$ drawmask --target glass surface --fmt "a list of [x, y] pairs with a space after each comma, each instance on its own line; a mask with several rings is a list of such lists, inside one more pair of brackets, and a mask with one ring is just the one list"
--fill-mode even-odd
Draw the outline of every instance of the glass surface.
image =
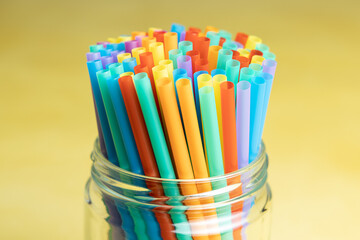
[[[267, 181], [267, 174], [268, 160], [263, 143], [256, 159], [246, 167], [224, 176], [193, 180], [165, 179], [148, 177], [131, 173], [121, 169], [112, 164], [103, 157], [100, 151], [98, 141], [96, 141], [91, 156], [93, 163], [90, 176], [85, 189], [85, 240], [128, 239], [202, 239], [231, 239], [264, 240], [270, 238], [271, 196], [271, 191]], [[194, 195], [182, 195], [183, 189], [196, 187], [199, 193]]]

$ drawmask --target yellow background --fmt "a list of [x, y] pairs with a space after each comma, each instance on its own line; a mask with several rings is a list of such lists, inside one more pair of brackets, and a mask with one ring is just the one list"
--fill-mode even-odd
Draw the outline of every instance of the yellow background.
[[97, 132], [85, 59], [85, 55], [90, 44], [136, 30], [145, 30], [149, 27], [169, 28], [172, 22], [203, 28], [209, 24], [234, 33], [241, 31], [260, 36], [276, 54], [279, 63], [272, 92], [264, 136], [270, 158], [269, 180], [273, 190], [274, 201], [272, 239], [276, 240], [333, 239], [360, 239], [360, 105], [359, 50], [360, 36], [359, 0], [319, 1], [314, 0], [284, 1], [196, 1], [84, 1], [47, 1], [7, 0], [0, 3], [0, 176], [0, 239], [82, 239], [83, 209], [83, 187], [89, 174], [90, 162], [89, 155]]

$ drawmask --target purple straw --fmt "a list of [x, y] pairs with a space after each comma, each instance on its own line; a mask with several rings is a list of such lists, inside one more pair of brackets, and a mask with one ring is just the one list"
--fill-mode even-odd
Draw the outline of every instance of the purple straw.
[[239, 168], [247, 166], [249, 162], [249, 143], [250, 121], [250, 102], [251, 84], [247, 81], [240, 81], [237, 85], [236, 111], [236, 126], [237, 138], [238, 160], [238, 164]]
[[134, 40], [130, 41], [126, 41], [125, 44], [125, 52], [127, 53], [131, 53], [131, 52], [133, 48], [137, 48], [138, 46], [138, 41]]
[[264, 60], [262, 65], [263, 67], [263, 71], [264, 73], [268, 73], [272, 75], [273, 76], [274, 76], [277, 65], [277, 62], [275, 60], [269, 59], [265, 59], [267, 60]]
[[180, 41], [184, 41], [185, 39], [186, 31], [182, 31], [184, 32], [181, 32], [180, 39]]
[[178, 68], [181, 68], [186, 70], [187, 72], [188, 78], [189, 76], [192, 80], [193, 79], [192, 68], [192, 66], [191, 57], [186, 55], [182, 55], [184, 56], [179, 56], [177, 59], [177, 64]]
[[100, 59], [101, 56], [100, 52], [90, 52], [86, 53], [87, 62], [88, 61], [92, 61]]
[[117, 63], [118, 62], [117, 55], [120, 54], [120, 51], [112, 51], [111, 54], [112, 58], [113, 56], [114, 63]]
[[138, 47], [141, 47], [142, 45], [142, 40], [144, 37], [148, 37], [143, 35], [139, 35], [135, 37], [135, 39], [138, 43]]
[[112, 56], [108, 56], [104, 57], [101, 57], [100, 59], [102, 63], [103, 68], [106, 69], [108, 65], [114, 63], [114, 60]]

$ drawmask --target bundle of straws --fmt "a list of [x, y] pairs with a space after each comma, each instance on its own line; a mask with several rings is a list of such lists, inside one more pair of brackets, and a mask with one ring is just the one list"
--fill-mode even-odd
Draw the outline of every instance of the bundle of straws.
[[[230, 32], [208, 26], [203, 33], [200, 28], [190, 27], [187, 31], [183, 25], [173, 24], [170, 31], [150, 27], [149, 32], [135, 32], [92, 45], [86, 56], [91, 83], [97, 122], [100, 146], [103, 155], [113, 164], [131, 172], [148, 176], [170, 179], [199, 179], [223, 175], [237, 170], [251, 163], [256, 157], [259, 151], [269, 99], [276, 67], [275, 55], [269, 51], [269, 47], [258, 37], [241, 33], [237, 33], [234, 41]], [[184, 188], [183, 195], [197, 194], [198, 190], [190, 187]]]

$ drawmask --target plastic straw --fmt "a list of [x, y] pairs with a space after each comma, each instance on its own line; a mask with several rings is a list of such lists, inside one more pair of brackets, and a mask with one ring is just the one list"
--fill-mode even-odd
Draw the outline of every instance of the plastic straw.
[[[191, 31], [187, 31], [185, 37], [185, 41], [188, 41], [192, 42], [193, 48], [192, 50], [198, 50], [198, 33], [196, 32]], [[186, 53], [187, 52], [183, 53], [186, 54]]]
[[249, 59], [247, 57], [241, 56], [239, 57], [238, 58], [238, 59], [240, 63], [240, 69], [245, 68], [243, 67], [248, 67], [250, 63], [249, 64]]
[[259, 37], [251, 35], [248, 38], [247, 42], [245, 46], [246, 49], [251, 49], [249, 50], [255, 49], [256, 45], [256, 44], [261, 43], [262, 43], [262, 41]]
[[177, 49], [172, 49], [174, 50], [170, 50], [169, 53], [169, 59], [173, 62], [174, 68], [175, 69], [177, 69], [178, 68], [177, 63], [177, 59], [178, 57], [183, 55], [181, 50]]
[[251, 63], [255, 63], [261, 65], [262, 65], [262, 62], [266, 59], [264, 57], [257, 55], [256, 55], [252, 57]]
[[249, 68], [245, 67], [240, 70], [240, 74], [239, 81], [249, 81], [247, 82], [251, 83], [251, 78], [255, 76], [255, 71]]
[[100, 59], [101, 56], [99, 52], [88, 52], [87, 54], [86, 52], [86, 57], [87, 61], [92, 61]]
[[[199, 95], [201, 108], [201, 112], [204, 130], [205, 139], [208, 165], [209, 169], [209, 173], [210, 177], [219, 176], [224, 175], [224, 169], [223, 162], [217, 118], [216, 111], [214, 92], [213, 87], [209, 86], [204, 86], [199, 91]], [[231, 225], [231, 207], [226, 207], [223, 209], [217, 209], [218, 215], [221, 220], [221, 215], [226, 215], [220, 225]], [[213, 189], [217, 190], [216, 189], [227, 186], [226, 181], [220, 181], [216, 182], [212, 182]], [[229, 194], [224, 194], [221, 196], [215, 196], [215, 202], [225, 201], [229, 199]], [[221, 235], [222, 239], [233, 239], [232, 230], [226, 232], [222, 232]]]
[[212, 70], [217, 68], [218, 56], [219, 52], [221, 49], [221, 47], [217, 45], [211, 46], [211, 44], [210, 43], [208, 59], [209, 63], [209, 72], [213, 71]]
[[[225, 73], [226, 71], [227, 80], [231, 82], [236, 86], [238, 82], [240, 71], [240, 62], [236, 60], [228, 60], [226, 63], [226, 68]], [[234, 96], [236, 96], [236, 89], [234, 89], [235, 91]]]
[[160, 174], [162, 178], [176, 179], [175, 173], [173, 169], [170, 157], [166, 143], [165, 138], [157, 111], [152, 90], [149, 79], [146, 74], [140, 73], [134, 76], [134, 81], [135, 85], [140, 104], [143, 114], [149, 135]]
[[163, 43], [159, 42], [157, 42], [149, 44], [149, 49], [151, 53], [152, 51], [154, 64], [155, 66], [159, 64], [160, 60], [163, 60], [164, 58], [164, 50]]
[[131, 54], [129, 53], [122, 53], [117, 55], [118, 63], [122, 63], [123, 60], [129, 58], [131, 58]]
[[206, 33], [210, 31], [215, 32], [215, 33], [219, 31], [219, 29], [213, 26], [206, 26], [205, 30], [205, 34]]
[[133, 77], [134, 76], [134, 72], [125, 72], [121, 74], [120, 73], [120, 77], [126, 76], [130, 76]]
[[100, 59], [102, 63], [103, 68], [106, 69], [108, 65], [112, 64], [113, 62], [114, 64], [114, 61], [112, 57], [110, 56], [104, 56], [106, 57], [101, 57]]
[[167, 34], [167, 31], [163, 31], [164, 30], [160, 31], [155, 31], [153, 35], [156, 39], [157, 42], [160, 42], [164, 44], [164, 36], [166, 32]]
[[204, 58], [205, 59], [200, 59], [196, 60], [195, 65], [195, 70], [192, 71], [196, 72], [200, 71], [204, 71], [208, 72], [209, 70], [208, 60]]
[[[156, 160], [158, 167], [161, 178], [175, 179], [176, 178], [166, 143], [164, 134], [157, 111], [149, 79], [146, 74], [140, 73], [135, 76], [134, 79], [135, 86], [145, 121]], [[189, 232], [191, 231], [187, 223], [185, 215], [176, 213], [171, 216], [176, 226], [182, 223], [181, 226], [183, 232]], [[180, 194], [176, 186], [169, 186], [164, 188], [165, 194], [169, 196], [179, 196]], [[189, 240], [192, 238], [181, 234], [176, 236], [180, 239]]]
[[125, 52], [127, 53], [131, 53], [132, 49], [134, 48], [141, 47], [138, 45], [138, 41], [134, 40], [130, 40], [132, 41], [125, 41]]
[[200, 37], [198, 40], [198, 45], [199, 43], [198, 49], [200, 54], [200, 58], [202, 59], [206, 59], [206, 60], [208, 59], [208, 55], [210, 44], [210, 39], [206, 37]]
[[136, 58], [132, 57], [130, 58], [124, 59], [122, 62], [124, 69], [125, 72], [133, 72], [134, 74], [134, 68], [137, 64]]
[[240, 43], [244, 46], [246, 46], [246, 43], [248, 39], [248, 35], [244, 33], [238, 32], [235, 38], [235, 42], [236, 41]]
[[210, 31], [206, 33], [206, 37], [210, 39], [210, 46], [217, 46], [219, 45], [220, 37], [216, 32]]
[[220, 139], [220, 140], [222, 151], [223, 153], [223, 140], [222, 121], [222, 111], [221, 106], [222, 108], [221, 99], [221, 93], [220, 84], [223, 82], [227, 81], [227, 77], [224, 75], [220, 74], [213, 76], [213, 86], [215, 98], [216, 109], [218, 124]]
[[152, 37], [145, 37], [143, 38], [142, 39], [142, 46], [145, 47], [146, 51], [148, 52], [150, 51], [149, 46], [151, 43], [155, 43], [156, 42], [156, 38]]
[[177, 33], [171, 32], [169, 32], [164, 34], [164, 41], [165, 57], [168, 58], [169, 58], [169, 51], [173, 49], [177, 49], [178, 47], [178, 40]]
[[223, 144], [223, 149], [224, 165], [225, 173], [229, 173], [238, 170], [237, 142], [236, 127], [235, 104], [234, 86], [233, 82], [228, 81], [220, 83], [221, 99], [221, 110], [222, 122]]
[[223, 49], [233, 50], [237, 50], [238, 48], [237, 44], [233, 43], [235, 42], [230, 41], [226, 41], [223, 45]]
[[217, 65], [217, 69], [221, 69], [225, 70], [226, 66], [226, 63], [227, 61], [232, 59], [232, 51], [227, 49], [223, 49], [219, 50]]
[[198, 76], [202, 74], [208, 74], [208, 72], [206, 71], [199, 71], [195, 73], [194, 74], [194, 87], [195, 93], [194, 95], [195, 99], [196, 109], [198, 124], [200, 131], [201, 138], [203, 138], [202, 126], [201, 119], [200, 104], [199, 100], [198, 81]]
[[182, 54], [185, 55], [187, 55], [185, 54], [189, 51], [192, 51], [193, 49], [193, 43], [190, 41], [181, 41], [179, 44], [179, 50], [181, 50]]
[[228, 41], [231, 41], [232, 37], [232, 34], [231, 33], [224, 30], [219, 30], [218, 35], [223, 38], [224, 38]]
[[100, 49], [104, 49], [103, 45], [91, 45], [89, 48], [90, 52], [98, 52]]
[[[119, 85], [123, 94], [124, 102], [134, 136], [135, 141], [138, 149], [144, 172], [147, 176], [160, 177], [150, 140], [142, 113], [139, 101], [137, 97], [135, 87], [132, 78], [128, 76], [126, 76], [119, 79]], [[139, 75], [141, 76], [145, 76], [146, 72]]]
[[[192, 68], [192, 72], [195, 72], [195, 62], [200, 59], [200, 55], [199, 51], [195, 50], [191, 50], [193, 51], [188, 51], [186, 54], [186, 55], [191, 57]], [[192, 79], [192, 74], [191, 77]]]
[[263, 71], [264, 73], [268, 73], [272, 75], [273, 77], [275, 74], [276, 69], [277, 65], [277, 62], [275, 60], [267, 59], [265, 60], [264, 60], [262, 65], [263, 67]]
[[254, 70], [255, 74], [255, 76], [257, 76], [262, 73], [263, 69], [263, 67], [259, 64], [253, 63], [252, 62], [249, 66], [250, 69]]
[[137, 65], [141, 64], [140, 63], [140, 59], [139, 55], [142, 53], [146, 52], [146, 48], [144, 47], [140, 47], [132, 49], [132, 56], [136, 58]]
[[222, 69], [215, 69], [211, 71], [211, 76], [213, 77], [220, 74], [225, 75], [226, 75], [226, 71]]
[[254, 50], [251, 50], [248, 58], [250, 59], [250, 63], [252, 61], [252, 57], [256, 55], [260, 56], [264, 55], [263, 54], [261, 51], [253, 49]]
[[130, 170], [130, 167], [125, 149], [124, 143], [121, 135], [114, 108], [106, 82], [112, 80], [111, 74], [109, 70], [102, 70], [96, 73], [98, 80], [102, 98], [104, 103], [105, 109], [111, 132], [112, 137], [114, 142], [116, 153], [118, 158], [119, 166], [126, 170]]
[[159, 63], [159, 65], [164, 65], [166, 68], [168, 72], [168, 77], [172, 80], [170, 81], [174, 81], [173, 74], [174, 69], [173, 68], [173, 62], [171, 60], [165, 59], [166, 60], [161, 60]]
[[238, 60], [239, 62], [240, 53], [238, 51], [232, 50], [233, 54], [232, 59], [234, 60]]
[[270, 95], [272, 87], [274, 76], [269, 73], [263, 73], [259, 75], [259, 76], [264, 78], [266, 86], [265, 89], [264, 103], [262, 112], [261, 117], [260, 138], [260, 141], [263, 134], [264, 125], [266, 117]]
[[258, 76], [251, 79], [251, 89], [250, 122], [250, 163], [255, 159], [258, 153], [259, 148], [261, 139], [260, 133], [261, 129], [261, 120], [263, 109], [265, 93], [266, 86], [265, 81], [263, 77]]
[[187, 72], [188, 77], [193, 78], [192, 68], [192, 64], [191, 57], [186, 55], [178, 57], [177, 62], [178, 68], [182, 68], [186, 70]]
[[237, 141], [238, 167], [241, 168], [247, 166], [249, 162], [249, 145], [250, 123], [250, 100], [251, 86], [250, 82], [246, 81], [240, 81], [237, 85], [236, 113], [236, 129]]
[[275, 54], [270, 52], [266, 52], [266, 54], [265, 52], [263, 56], [266, 60], [267, 59], [275, 60], [276, 59], [276, 55]]
[[266, 45], [262, 43], [258, 43], [258, 45], [257, 43], [255, 49], [261, 51], [263, 53], [269, 52], [269, 47]]
[[173, 23], [171, 26], [171, 30], [169, 31], [177, 33], [178, 43], [180, 40], [180, 38], [181, 32], [185, 31], [185, 26], [178, 24]]
[[248, 58], [250, 54], [250, 51], [246, 49], [240, 49], [236, 50], [240, 53], [240, 56], [243, 56]]
[[108, 121], [103, 101], [100, 90], [99, 85], [96, 74], [99, 71], [103, 69], [102, 64], [100, 60], [96, 60], [88, 62], [87, 63], [91, 84], [92, 89], [99, 118], [106, 148], [107, 155], [110, 162], [118, 166], [118, 162], [115, 148]]

